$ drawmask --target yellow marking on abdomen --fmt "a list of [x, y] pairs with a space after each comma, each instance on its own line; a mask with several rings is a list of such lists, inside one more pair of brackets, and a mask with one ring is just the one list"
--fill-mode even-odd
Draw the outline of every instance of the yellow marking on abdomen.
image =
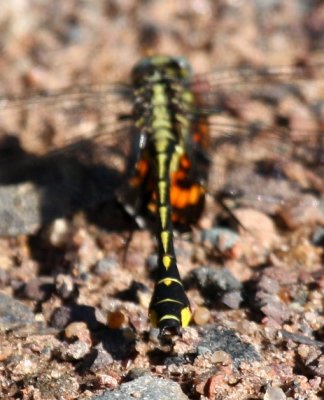
[[164, 255], [162, 260], [163, 264], [163, 266], [164, 266], [167, 271], [171, 265], [171, 263], [172, 261], [170, 256], [166, 255]]
[[[181, 282], [181, 281], [177, 280], [179, 279], [168, 277], [169, 278], [164, 278], [157, 282], [157, 284], [164, 284], [168, 286], [169, 286], [173, 283], [180, 284], [178, 285], [183, 286]], [[182, 303], [176, 300], [166, 299], [161, 301], [157, 303], [160, 303], [166, 301], [170, 301], [180, 303]]]
[[161, 206], [159, 209], [159, 213], [161, 224], [163, 231], [166, 227], [168, 214], [168, 208], [165, 206]]
[[170, 233], [167, 231], [162, 231], [161, 234], [161, 240], [163, 247], [164, 253], [167, 253], [168, 249], [169, 242], [170, 238]]
[[164, 180], [162, 180], [158, 182], [158, 187], [159, 193], [160, 203], [164, 205], [165, 204], [166, 204], [167, 186], [167, 182]]
[[165, 178], [166, 174], [166, 164], [168, 156], [166, 153], [161, 153], [157, 155], [158, 165], [158, 172], [159, 178], [160, 180], [164, 178]]

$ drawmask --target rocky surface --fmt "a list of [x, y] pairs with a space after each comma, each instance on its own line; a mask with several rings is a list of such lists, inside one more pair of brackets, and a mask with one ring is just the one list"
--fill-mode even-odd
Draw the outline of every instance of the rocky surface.
[[[129, 0], [49, 2], [11, 0], [1, 5], [0, 21], [0, 398], [29, 400], [110, 399], [214, 399], [319, 400], [324, 396], [324, 318], [323, 177], [324, 9], [321, 2], [237, 1], [137, 1]], [[185, 55], [196, 73], [207, 73], [194, 82], [203, 102], [219, 112], [211, 118], [210, 175], [205, 209], [200, 221], [187, 232], [176, 234], [175, 243], [178, 263], [194, 313], [193, 322], [171, 346], [159, 343], [157, 330], [150, 327], [147, 316], [156, 266], [154, 227], [151, 217], [133, 220], [116, 200], [116, 194], [125, 179], [133, 131], [127, 131], [129, 107], [118, 93], [120, 86], [108, 83], [128, 83], [132, 66], [142, 57], [149, 54]]]

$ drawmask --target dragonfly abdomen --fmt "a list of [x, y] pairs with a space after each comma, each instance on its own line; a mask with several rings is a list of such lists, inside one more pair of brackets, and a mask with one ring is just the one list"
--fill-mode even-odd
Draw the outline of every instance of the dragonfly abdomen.
[[193, 107], [193, 98], [187, 87], [187, 82], [185, 78], [190, 72], [182, 67], [177, 59], [166, 57], [153, 57], [142, 61], [134, 70], [133, 74], [134, 78], [136, 105], [134, 111], [136, 126], [141, 132], [145, 132], [147, 157], [151, 171], [155, 181], [154, 187], [156, 206], [158, 251], [159, 249], [157, 279], [149, 310], [150, 319], [153, 326], [159, 327], [161, 336], [179, 333], [179, 329], [188, 325], [191, 318], [190, 305], [181, 280], [177, 265], [173, 241], [172, 207], [170, 199], [172, 175], [178, 172], [182, 157], [186, 156], [187, 150], [184, 144], [189, 142], [188, 138], [191, 132], [191, 123], [188, 117]]

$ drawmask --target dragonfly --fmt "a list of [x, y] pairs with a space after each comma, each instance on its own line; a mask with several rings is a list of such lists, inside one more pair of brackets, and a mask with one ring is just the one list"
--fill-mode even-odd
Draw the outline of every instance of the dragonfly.
[[[154, 56], [141, 59], [132, 70], [130, 84], [111, 83], [66, 89], [62, 91], [34, 94], [28, 97], [3, 95], [0, 99], [0, 124], [2, 136], [0, 144], [0, 184], [7, 185], [28, 180], [32, 169], [37, 171], [35, 182], [43, 188], [53, 180], [49, 197], [63, 208], [72, 205], [64, 197], [67, 190], [72, 190], [74, 200], [80, 205], [88, 195], [88, 202], [98, 203], [112, 196], [142, 225], [141, 215], [148, 211], [156, 216], [156, 235], [158, 246], [158, 271], [149, 311], [150, 323], [159, 329], [161, 338], [179, 335], [181, 329], [189, 325], [191, 318], [191, 308], [178, 270], [173, 234], [174, 226], [183, 225], [190, 226], [196, 222], [203, 211], [206, 194], [218, 193], [217, 197], [236, 196], [242, 199], [253, 198], [263, 204], [282, 205], [287, 199], [272, 185], [272, 193], [260, 192], [270, 181], [280, 187], [280, 182], [286, 182], [293, 197], [299, 192], [311, 193], [316, 198], [323, 196], [324, 133], [323, 129], [324, 115], [323, 99], [314, 99], [314, 104], [309, 105], [310, 94], [302, 88], [305, 82], [316, 82], [324, 87], [324, 63], [262, 68], [245, 67], [237, 70], [224, 69], [193, 76], [189, 62], [182, 57]], [[75, 154], [91, 171], [91, 179], [99, 180], [102, 192], [91, 195], [91, 182], [86, 182], [73, 170], [68, 161]], [[291, 123], [290, 116], [298, 104], [301, 115]], [[292, 166], [304, 166], [300, 177], [291, 172]], [[250, 189], [251, 180], [261, 179], [257, 190]], [[281, 115], [273, 111], [281, 103]], [[110, 170], [106, 180], [102, 179], [101, 174]], [[57, 174], [61, 175], [60, 184], [56, 184]], [[248, 108], [257, 107], [256, 114]]]

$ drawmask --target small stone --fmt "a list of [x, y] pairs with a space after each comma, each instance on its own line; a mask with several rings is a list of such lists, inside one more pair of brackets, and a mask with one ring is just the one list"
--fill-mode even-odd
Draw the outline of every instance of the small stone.
[[278, 281], [275, 280], [263, 274], [259, 282], [258, 283], [258, 288], [269, 294], [274, 294], [278, 293], [280, 287]]
[[113, 363], [113, 358], [109, 352], [105, 349], [102, 343], [100, 343], [92, 349], [91, 354], [93, 356], [93, 360], [90, 369], [93, 372], [106, 368], [108, 364], [109, 365]]
[[228, 353], [224, 352], [226, 351], [219, 350], [214, 352], [211, 357], [211, 361], [214, 363], [231, 364], [232, 360]]
[[197, 307], [194, 312], [192, 318], [195, 324], [199, 325], [203, 325], [207, 324], [210, 318], [210, 310], [205, 307]]
[[42, 193], [38, 186], [29, 182], [23, 183], [1, 186], [0, 189], [0, 218], [1, 222], [0, 231], [0, 236], [14, 236], [26, 234], [31, 234], [35, 233], [42, 223], [41, 213], [37, 210], [42, 210]]
[[167, 379], [159, 378], [148, 375], [145, 375], [130, 382], [124, 383], [120, 386], [120, 388], [113, 391], [107, 391], [102, 395], [93, 397], [92, 400], [117, 400], [140, 399], [147, 400], [145, 399], [156, 400], [188, 400], [188, 397], [183, 393], [179, 384]]
[[67, 241], [69, 234], [69, 228], [68, 224], [66, 220], [62, 218], [57, 218], [51, 225], [48, 231], [48, 239], [51, 245], [55, 246], [56, 247], [60, 247], [64, 245]]
[[154, 328], [152, 326], [149, 332], [149, 339], [152, 343], [157, 344], [159, 344], [160, 343], [159, 338], [159, 330], [158, 328]]
[[97, 387], [103, 389], [101, 388], [116, 389], [118, 386], [118, 378], [110, 374], [96, 374], [95, 383]]
[[61, 359], [64, 360], [70, 361], [83, 359], [89, 351], [90, 347], [87, 343], [86, 343], [79, 340], [71, 344], [61, 346], [58, 351], [58, 354]]
[[309, 194], [305, 194], [289, 201], [285, 202], [278, 214], [284, 222], [289, 229], [296, 229], [301, 226], [314, 225], [317, 223], [322, 225], [324, 222], [324, 216], [319, 206], [319, 201], [316, 197]]
[[216, 228], [205, 230], [202, 233], [202, 241], [209, 241], [221, 251], [224, 253], [234, 247], [239, 241], [239, 235], [235, 232], [227, 228], [216, 227]]
[[189, 280], [192, 284], [197, 286], [204, 296], [208, 298], [214, 302], [221, 298], [224, 293], [232, 291], [239, 291], [242, 285], [231, 273], [228, 269], [224, 268], [219, 268], [217, 269], [208, 267], [204, 266], [206, 267], [197, 268], [190, 273]]
[[239, 309], [240, 305], [243, 300], [243, 298], [241, 292], [242, 291], [231, 291], [229, 292], [224, 294], [221, 298], [221, 302], [231, 309]]
[[65, 329], [65, 335], [67, 339], [69, 339], [78, 338], [79, 340], [89, 344], [91, 344], [91, 335], [89, 330], [85, 322], [71, 322]]
[[108, 313], [107, 321], [109, 328], [114, 329], [118, 329], [122, 327], [126, 320], [125, 314], [121, 311], [120, 310], [116, 310]]
[[212, 326], [206, 326], [208, 327], [199, 328], [199, 333], [201, 337], [197, 347], [197, 351], [198, 355], [203, 355], [207, 352], [213, 353], [216, 351], [225, 351], [231, 358], [235, 366], [239, 366], [242, 361], [252, 362], [253, 361], [257, 361], [261, 358], [255, 349], [251, 344], [241, 341], [234, 331], [229, 329], [216, 328]]
[[253, 239], [260, 243], [261, 247], [266, 249], [270, 249], [277, 239], [277, 235], [275, 226], [273, 220], [265, 214], [255, 209], [245, 208], [240, 208], [234, 211], [235, 216], [240, 222], [244, 228], [241, 236], [248, 237], [253, 240]]
[[298, 353], [300, 360], [310, 372], [312, 372], [315, 377], [317, 376], [324, 377], [324, 357], [320, 348], [303, 344], [298, 346]]
[[119, 262], [113, 257], [106, 256], [97, 262], [94, 269], [94, 273], [102, 279], [106, 281], [108, 281], [112, 279], [115, 275], [117, 270], [120, 266]]
[[127, 380], [132, 381], [141, 377], [149, 373], [149, 370], [144, 368], [136, 367], [130, 370], [127, 375]]
[[267, 317], [272, 319], [279, 324], [281, 324], [289, 319], [291, 313], [290, 312], [285, 305], [274, 298], [272, 299], [270, 298], [267, 302], [267, 304], [262, 307], [261, 306], [261, 310]]
[[271, 387], [269, 388], [268, 388], [264, 396], [264, 400], [284, 400], [287, 398], [285, 394], [281, 388], [277, 387]]
[[31, 324], [35, 322], [35, 318], [33, 313], [30, 309], [20, 302], [10, 297], [0, 293], [0, 331], [5, 331], [10, 330], [27, 325]]
[[55, 282], [55, 286], [57, 294], [64, 300], [67, 300], [77, 296], [77, 289], [74, 284], [72, 277], [69, 275], [62, 274], [58, 274], [56, 277]]
[[215, 398], [215, 396], [217, 392], [219, 387], [223, 385], [232, 374], [232, 371], [230, 367], [226, 365], [219, 370], [217, 374], [214, 375], [210, 378], [207, 381], [204, 388], [204, 393], [207, 393], [209, 399]]

